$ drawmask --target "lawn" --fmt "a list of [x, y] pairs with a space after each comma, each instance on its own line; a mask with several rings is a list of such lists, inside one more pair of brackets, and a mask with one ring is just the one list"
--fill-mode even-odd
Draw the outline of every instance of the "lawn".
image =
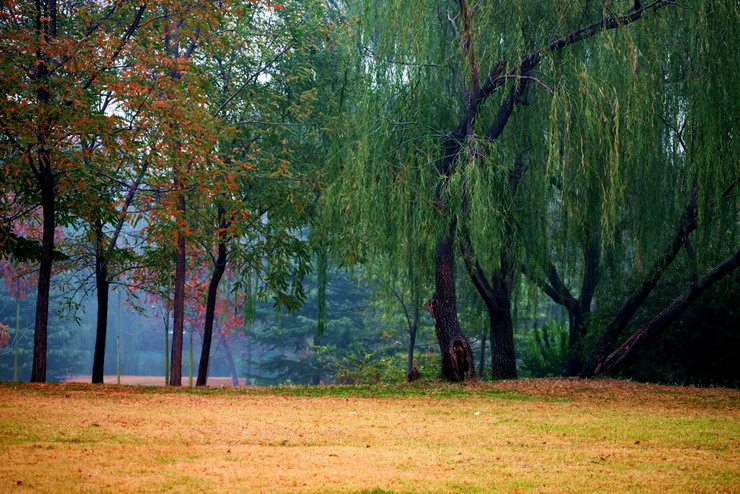
[[740, 492], [740, 390], [659, 386], [612, 380], [540, 379], [450, 386], [433, 382], [394, 386], [234, 388], [170, 388], [80, 384], [0, 384], [0, 492], [583, 492]]

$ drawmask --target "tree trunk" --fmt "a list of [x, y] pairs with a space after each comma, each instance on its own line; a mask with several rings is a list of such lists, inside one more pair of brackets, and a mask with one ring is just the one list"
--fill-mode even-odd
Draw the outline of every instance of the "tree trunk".
[[16, 303], [16, 326], [15, 337], [13, 341], [13, 353], [14, 357], [13, 370], [13, 382], [18, 382], [19, 378], [19, 371], [20, 329], [20, 293], [21, 292], [17, 291], [15, 299]]
[[48, 151], [42, 148], [40, 155], [42, 165], [38, 175], [39, 184], [41, 189], [43, 225], [42, 230], [42, 248], [38, 279], [37, 300], [34, 333], [34, 347], [31, 382], [46, 382], [48, 320], [50, 287], [54, 246], [55, 218], [55, 185]]
[[454, 242], [455, 228], [453, 223], [448, 234], [439, 241], [436, 248], [435, 285], [435, 292], [430, 300], [425, 304], [434, 321], [436, 335], [440, 349], [442, 362], [441, 377], [446, 380], [456, 382], [476, 378], [473, 353], [468, 341], [461, 331], [457, 314], [454, 269]]
[[511, 292], [512, 284], [511, 279], [505, 279], [495, 275], [492, 280], [493, 290], [493, 304], [487, 304], [489, 310], [492, 375], [492, 379], [518, 379], [513, 333], [513, 322], [511, 316]]
[[193, 335], [194, 329], [191, 325], [190, 331], [188, 331], [189, 339], [189, 360], [188, 364], [189, 368], [188, 379], [188, 386], [191, 387], [193, 386]]
[[486, 350], [486, 342], [487, 340], [484, 333], [481, 337], [481, 347], [479, 356], [478, 373], [480, 378], [482, 379], [484, 375], [485, 358]]
[[37, 122], [38, 168], [33, 166], [33, 158], [29, 156], [29, 162], [38, 182], [41, 194], [42, 212], [42, 248], [37, 289], [37, 300], [34, 330], [34, 348], [31, 378], [31, 382], [46, 382], [46, 364], [49, 298], [54, 246], [55, 216], [55, 179], [51, 161], [51, 153], [47, 146], [52, 124], [49, 120], [47, 107], [51, 99], [49, 75], [50, 74], [46, 60], [47, 54], [44, 50], [46, 44], [51, 42], [56, 36], [56, 11], [57, 7], [55, 2], [41, 2], [37, 1], [35, 5], [35, 31], [39, 44], [36, 49], [35, 77], [36, 83], [36, 99], [39, 114]]
[[170, 367], [169, 366], [169, 352], [170, 348], [169, 339], [169, 322], [170, 312], [168, 308], [163, 315], [164, 325], [164, 365], [165, 381], [165, 385], [169, 384]]
[[671, 243], [661, 256], [652, 267], [647, 277], [633, 294], [627, 300], [609, 323], [592, 350], [590, 356], [580, 372], [580, 377], [593, 377], [597, 372], [597, 367], [606, 359], [621, 333], [636, 312], [644, 302], [655, 287], [663, 274], [671, 264], [690, 235], [697, 226], [696, 211], [697, 190], [694, 186], [690, 203], [684, 212], [682, 222]]
[[476, 289], [487, 307], [490, 323], [489, 336], [491, 344], [491, 366], [493, 379], [517, 379], [517, 375], [513, 333], [513, 322], [511, 316], [511, 292], [513, 284], [513, 268], [506, 253], [501, 255], [501, 265], [498, 272], [491, 279], [490, 284], [480, 265], [474, 258], [467, 235], [466, 233], [460, 244], [467, 270]]
[[573, 306], [568, 308], [569, 328], [569, 346], [568, 358], [566, 366], [566, 375], [570, 377], [578, 375], [583, 366], [581, 355], [582, 354], [583, 342], [586, 333], [585, 318], [586, 314], [590, 311], [590, 307], [586, 308], [580, 299], [575, 302]]
[[691, 284], [687, 292], [675, 299], [671, 304], [636, 331], [616, 350], [596, 366], [596, 374], [605, 373], [613, 373], [620, 370], [651, 340], [677, 319], [689, 305], [695, 301], [703, 291], [720, 279], [729, 274], [740, 266], [740, 251], [738, 251], [711, 270], [702, 278], [696, 282]]
[[[182, 231], [178, 228], [176, 236], [176, 261], [174, 294], [173, 313], [173, 332], [171, 345], [170, 378], [169, 384], [172, 386], [181, 386], [182, 376], [182, 358], [184, 323], [184, 306], [185, 290], [186, 260], [185, 239]], [[175, 190], [178, 191], [178, 206], [176, 218], [181, 218], [184, 214], [186, 203], [181, 182], [176, 176], [175, 181]]]
[[246, 346], [245, 353], [245, 386], [252, 385], [252, 370], [251, 366], [252, 362], [252, 341], [250, 337], [245, 333]]
[[[328, 249], [326, 244], [322, 244], [317, 253], [317, 322], [314, 335], [313, 344], [315, 348], [322, 344], [322, 339], [326, 326], [326, 311], [327, 307], [326, 302], [327, 278], [328, 270]], [[321, 382], [321, 369], [318, 369], [316, 373], [311, 377], [311, 383], [318, 386]]]
[[107, 259], [105, 259], [102, 252], [104, 239], [102, 221], [98, 219], [94, 224], [94, 228], [96, 240], [96, 251], [95, 258], [96, 268], [95, 272], [96, 292], [98, 309], [97, 312], [96, 337], [92, 371], [92, 383], [97, 383], [102, 384], [104, 381], [104, 368], [106, 344], [108, 322], [109, 290]]
[[417, 331], [417, 327], [409, 327], [409, 338], [407, 354], [407, 372], [406, 374], [408, 382], [412, 380], [411, 377], [413, 372], [415, 368], [414, 361], [414, 352], [416, 336]]
[[230, 373], [232, 381], [232, 386], [239, 386], [238, 376], [233, 358], [233, 355], [230, 349], [227, 337], [221, 337], [221, 342], [223, 346], [227, 363]]
[[205, 324], [204, 329], [202, 349], [200, 359], [196, 386], [205, 386], [207, 382], [208, 371], [212, 338], [215, 309], [218, 287], [222, 277], [225, 271], [227, 259], [227, 253], [225, 241], [223, 239], [218, 246], [218, 254], [215, 263], [214, 270], [209, 284], [206, 307]]

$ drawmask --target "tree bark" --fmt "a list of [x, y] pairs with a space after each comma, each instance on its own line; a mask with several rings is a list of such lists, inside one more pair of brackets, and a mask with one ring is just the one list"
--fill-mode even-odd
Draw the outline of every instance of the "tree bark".
[[[31, 382], [46, 382], [49, 297], [54, 247], [56, 192], [51, 152], [47, 146], [52, 124], [49, 122], [48, 107], [51, 99], [49, 79], [49, 71], [46, 59], [47, 55], [42, 48], [56, 36], [56, 2], [44, 3], [37, 0], [35, 4], [35, 34], [39, 37], [36, 53], [37, 61], [35, 65], [36, 98], [39, 114], [39, 120], [37, 125], [38, 167], [31, 166], [40, 188], [42, 207], [42, 246], [37, 289], [37, 299], [34, 330], [34, 348], [31, 378]], [[33, 163], [33, 159], [29, 156], [29, 163]]]
[[[513, 322], [511, 316], [511, 293], [510, 289], [503, 288], [495, 291], [493, 306], [489, 309], [492, 379], [517, 379], [518, 375], [516, 365], [516, 360], [513, 335]], [[503, 280], [494, 279], [494, 284], [504, 284]]]
[[442, 362], [441, 377], [446, 380], [456, 382], [476, 378], [473, 353], [468, 341], [461, 330], [457, 314], [454, 269], [454, 248], [455, 228], [454, 223], [447, 234], [438, 243], [436, 249], [435, 284], [435, 292], [432, 297], [425, 305], [434, 320], [435, 332], [439, 344]]
[[[174, 295], [173, 308], [173, 332], [171, 346], [170, 373], [170, 379], [169, 384], [172, 386], [181, 386], [182, 378], [182, 358], [184, 323], [184, 307], [185, 287], [186, 265], [186, 252], [185, 248], [186, 244], [183, 232], [178, 228], [176, 236], [176, 261]], [[178, 206], [176, 214], [176, 218], [183, 218], [186, 205], [186, 201], [179, 178], [176, 176], [174, 182], [176, 191], [178, 191]]]
[[227, 252], [225, 240], [222, 238], [218, 245], [218, 252], [212, 276], [209, 285], [207, 299], [202, 351], [201, 352], [196, 386], [205, 386], [207, 382], [208, 371], [212, 338], [216, 300], [218, 292], [218, 286], [225, 271], [227, 260]]
[[595, 374], [618, 372], [651, 340], [659, 334], [679, 317], [687, 307], [697, 299], [703, 291], [725, 276], [731, 273], [740, 266], [740, 250], [707, 272], [705, 276], [690, 285], [689, 290], [677, 298], [667, 307], [630, 336], [623, 344], [596, 366]]
[[108, 321], [109, 291], [108, 268], [107, 260], [103, 254], [103, 227], [102, 222], [99, 218], [94, 224], [96, 246], [95, 263], [96, 261], [95, 279], [96, 285], [97, 309], [96, 337], [92, 373], [92, 383], [102, 384], [104, 381], [104, 369], [105, 355]]
[[34, 333], [34, 349], [31, 378], [31, 382], [46, 382], [48, 321], [50, 288], [54, 246], [55, 220], [55, 182], [51, 166], [49, 152], [43, 148], [40, 152], [41, 166], [38, 176], [42, 200], [42, 246], [37, 289], [37, 298]]

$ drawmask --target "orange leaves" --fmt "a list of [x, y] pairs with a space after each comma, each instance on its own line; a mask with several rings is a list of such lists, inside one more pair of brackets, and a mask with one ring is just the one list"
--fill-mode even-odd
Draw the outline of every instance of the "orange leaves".
[[2, 323], [0, 323], [0, 349], [9, 345], [10, 336], [8, 332], [8, 326]]

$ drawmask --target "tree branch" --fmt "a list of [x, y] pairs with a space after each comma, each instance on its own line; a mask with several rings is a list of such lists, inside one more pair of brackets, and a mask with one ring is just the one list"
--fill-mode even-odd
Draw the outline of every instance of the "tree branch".
[[705, 290], [725, 276], [731, 273], [740, 266], [740, 250], [732, 255], [706, 273], [706, 275], [696, 282], [691, 284], [687, 292], [673, 300], [671, 304], [630, 336], [620, 347], [609, 355], [595, 370], [596, 374], [617, 372], [621, 369], [651, 340], [677, 319], [689, 305], [695, 301], [701, 294]]

